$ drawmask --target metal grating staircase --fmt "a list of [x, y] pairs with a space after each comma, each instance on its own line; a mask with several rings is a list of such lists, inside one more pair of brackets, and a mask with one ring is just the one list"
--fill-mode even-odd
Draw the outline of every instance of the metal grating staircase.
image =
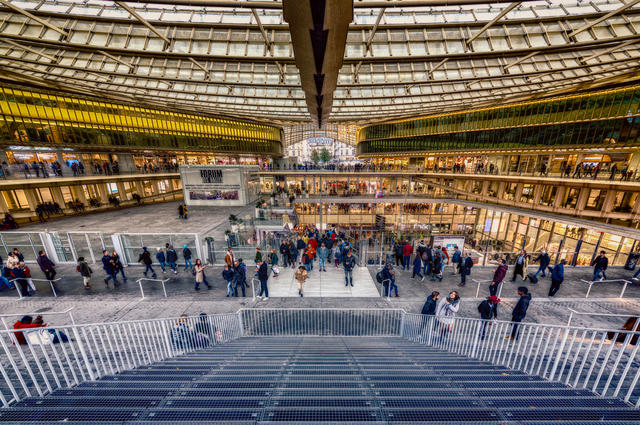
[[574, 389], [498, 365], [424, 346], [399, 337], [244, 337], [227, 343], [81, 383], [75, 387], [55, 390], [45, 397], [27, 397], [0, 411], [0, 423], [31, 424], [235, 424], [383, 424], [534, 425], [566, 423], [574, 425], [591, 425], [599, 423], [617, 425], [640, 423], [640, 410], [631, 408], [619, 399], [597, 397], [588, 390]]

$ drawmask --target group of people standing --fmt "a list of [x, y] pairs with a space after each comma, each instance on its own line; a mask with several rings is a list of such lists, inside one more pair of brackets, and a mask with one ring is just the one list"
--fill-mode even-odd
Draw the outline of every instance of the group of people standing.
[[[20, 295], [28, 297], [36, 294], [37, 290], [32, 277], [30, 268], [25, 263], [23, 254], [15, 247], [7, 256], [6, 264], [0, 256], [0, 263], [4, 263], [2, 274], [0, 277], [0, 289], [4, 288], [11, 289], [18, 287]], [[48, 257], [44, 251], [40, 250], [38, 253], [37, 263], [49, 284], [55, 286], [56, 266]]]
[[[225, 265], [221, 276], [227, 285], [227, 290], [226, 297], [235, 296], [233, 297], [238, 297], [238, 289], [240, 289], [242, 293], [242, 297], [246, 297], [245, 289], [248, 285], [246, 279], [246, 266], [242, 258], [236, 258], [232, 248], [229, 247], [225, 256]], [[268, 288], [266, 288], [266, 293], [268, 298]]]

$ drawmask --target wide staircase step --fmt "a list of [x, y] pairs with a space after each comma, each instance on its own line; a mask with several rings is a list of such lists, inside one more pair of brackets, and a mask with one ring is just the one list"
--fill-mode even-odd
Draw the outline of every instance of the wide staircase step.
[[588, 390], [571, 388], [517, 371], [431, 348], [396, 337], [246, 337], [232, 342], [81, 384], [72, 388], [56, 390], [44, 397], [29, 397], [0, 411], [0, 423], [19, 424], [232, 424], [236, 425], [253, 424], [377, 424], [546, 425], [564, 423], [575, 425], [600, 424], [627, 425], [640, 423], [640, 411], [617, 399], [597, 397]]

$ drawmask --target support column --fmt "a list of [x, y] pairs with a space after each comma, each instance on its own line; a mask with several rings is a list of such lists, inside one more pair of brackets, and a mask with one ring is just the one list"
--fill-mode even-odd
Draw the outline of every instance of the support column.
[[116, 182], [118, 190], [119, 197], [121, 202], [128, 200], [128, 196], [127, 196], [125, 187], [124, 182], [120, 181]]
[[146, 195], [145, 194], [143, 182], [142, 180], [136, 180], [135, 183], [136, 191], [138, 195], [142, 198]]
[[77, 200], [86, 206], [87, 205], [87, 201], [84, 190], [82, 186], [71, 186], [70, 188], [74, 201]]
[[583, 211], [586, 205], [591, 188], [581, 188], [576, 204], [576, 211]]
[[0, 212], [3, 213], [7, 213], [9, 212], [9, 208], [4, 195], [1, 192], [0, 194]]
[[106, 183], [97, 183], [96, 186], [97, 191], [100, 198], [100, 203], [108, 204], [109, 193], [106, 186]]
[[39, 203], [38, 198], [35, 192], [35, 189], [24, 189], [25, 197], [27, 198], [28, 206], [30, 211], [35, 212], [37, 204]]
[[50, 187], [50, 189], [54, 202], [58, 203], [61, 209], [65, 210], [66, 208], [64, 197], [62, 193], [61, 188], [57, 186], [52, 186], [54, 187]]

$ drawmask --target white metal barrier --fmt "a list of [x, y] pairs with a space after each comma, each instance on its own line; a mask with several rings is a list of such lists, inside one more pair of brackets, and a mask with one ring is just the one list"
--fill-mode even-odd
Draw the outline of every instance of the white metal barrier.
[[[473, 279], [471, 280], [477, 284], [477, 286], [475, 296], [477, 299], [479, 296], [480, 292], [481, 284], [485, 284], [493, 282], [492, 280], [479, 280]], [[504, 283], [504, 282], [499, 282], [498, 284], [497, 295], [498, 299], [501, 295], [502, 290]]]
[[167, 299], [167, 295], [165, 283], [170, 280], [169, 278], [163, 279], [141, 278], [140, 278], [135, 282], [139, 284], [142, 299], [145, 299], [142, 282], [144, 281], [155, 282], [160, 282], [162, 286], [165, 299], [166, 297]]
[[10, 403], [32, 396], [42, 396], [55, 390], [75, 386], [85, 381], [97, 379], [186, 353], [211, 347], [241, 337], [242, 331], [238, 313], [203, 316], [80, 325], [73, 325], [45, 328], [0, 330], [0, 403], [5, 407], [9, 407]]
[[[570, 314], [567, 322], [567, 326], [570, 326], [575, 314], [576, 315], [592, 316], [609, 317], [624, 317], [629, 318], [635, 316], [632, 314], [618, 314], [606, 313], [584, 312], [580, 312], [575, 310], [571, 308], [568, 308]], [[635, 322], [633, 327], [634, 331], [637, 327], [640, 317], [636, 317]]]
[[[19, 280], [24, 280], [39, 281], [48, 282], [54, 296], [57, 298], [57, 293], [55, 289], [55, 284], [52, 282], [57, 282], [61, 280], [63, 276], [52, 280], [36, 278], [17, 278], [9, 280], [14, 286], [21, 300], [25, 297], [17, 282]], [[35, 289], [35, 284], [34, 287]]]
[[618, 397], [636, 407], [640, 407], [640, 332], [486, 320], [410, 314], [398, 309], [242, 309], [238, 313], [207, 316], [63, 326], [52, 328], [36, 328], [37, 333], [26, 335], [24, 329], [0, 330], [0, 401], [5, 407], [25, 397], [48, 394], [56, 389], [69, 387], [127, 370], [245, 336], [339, 336], [350, 337], [373, 336], [400, 337], [446, 351], [517, 370], [578, 389], [586, 389], [602, 397]]
[[583, 279], [580, 279], [581, 282], [588, 284], [588, 288], [586, 293], [585, 298], [588, 298], [591, 292], [592, 288], [594, 284], [603, 283], [618, 283], [622, 282], [623, 286], [618, 298], [623, 298], [623, 297], [628, 285], [633, 283], [631, 281], [623, 279], [600, 280], [595, 281], [591, 281]]

